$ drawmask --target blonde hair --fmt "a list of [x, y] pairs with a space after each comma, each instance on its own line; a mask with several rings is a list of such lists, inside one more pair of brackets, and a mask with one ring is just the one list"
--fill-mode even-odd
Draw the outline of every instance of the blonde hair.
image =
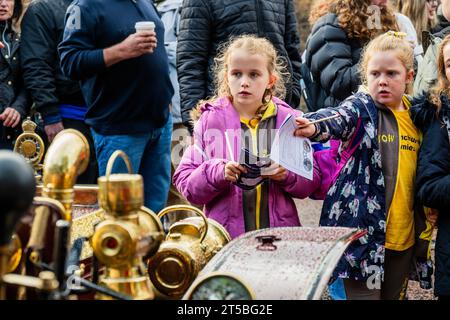
[[[360, 62], [359, 69], [363, 85], [367, 85], [367, 72], [369, 62], [375, 52], [380, 52], [395, 51], [397, 54], [397, 58], [401, 61], [407, 72], [414, 69], [414, 52], [410, 44], [406, 39], [406, 33], [390, 31], [377, 37], [370, 42], [364, 49]], [[406, 93], [410, 93], [412, 89], [412, 82], [406, 86]]]
[[437, 59], [437, 78], [438, 80], [436, 85], [430, 89], [429, 93], [429, 97], [431, 101], [436, 107], [436, 114], [438, 115], [442, 105], [440, 97], [441, 94], [445, 94], [450, 97], [450, 82], [447, 78], [445, 70], [444, 51], [445, 47], [450, 43], [450, 35], [447, 35], [441, 43], [439, 47], [439, 51]]
[[[252, 55], [257, 54], [266, 57], [269, 74], [275, 76], [276, 80], [270, 94], [284, 100], [286, 93], [285, 83], [289, 80], [290, 75], [286, 67], [286, 62], [284, 58], [279, 57], [276, 50], [269, 40], [250, 35], [242, 35], [229, 40], [219, 48], [219, 53], [215, 59], [214, 68], [214, 78], [215, 92], [213, 97], [207, 100], [201, 100], [197, 106], [203, 105], [206, 103], [211, 103], [219, 97], [227, 96], [232, 102], [232, 96], [226, 79], [228, 70], [229, 61], [231, 53], [238, 49], [243, 49]], [[264, 96], [261, 103], [264, 104], [266, 96]]]
[[380, 16], [381, 22], [381, 29], [369, 28], [368, 22], [372, 20], [369, 8], [371, 5], [371, 0], [322, 0], [314, 6], [309, 17], [309, 21], [312, 25], [322, 16], [330, 13], [334, 13], [337, 15], [340, 27], [345, 30], [348, 37], [358, 39], [364, 41], [368, 41], [374, 38], [381, 33], [391, 30], [399, 31], [394, 12], [390, 6], [386, 8], [382, 7]]
[[430, 30], [437, 23], [435, 16], [434, 21], [430, 21], [428, 14], [428, 11], [426, 7], [426, 1], [422, 0], [398, 0], [397, 7], [398, 11], [410, 18], [415, 28], [419, 42], [422, 43], [422, 32]]

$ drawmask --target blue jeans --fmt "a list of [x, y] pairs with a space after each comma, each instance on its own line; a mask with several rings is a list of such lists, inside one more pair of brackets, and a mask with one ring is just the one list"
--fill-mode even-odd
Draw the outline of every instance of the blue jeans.
[[[95, 147], [99, 170], [99, 176], [105, 176], [107, 163], [114, 150], [121, 150], [125, 152], [129, 158], [134, 172], [138, 171], [143, 177], [144, 185], [144, 205], [157, 213], [164, 208], [167, 200], [171, 179], [171, 146], [172, 124], [172, 118], [170, 115], [167, 123], [162, 127], [143, 134], [125, 135], [102, 135], [91, 129]], [[121, 159], [117, 159], [113, 167], [112, 173], [124, 173], [128, 172], [125, 164]]]

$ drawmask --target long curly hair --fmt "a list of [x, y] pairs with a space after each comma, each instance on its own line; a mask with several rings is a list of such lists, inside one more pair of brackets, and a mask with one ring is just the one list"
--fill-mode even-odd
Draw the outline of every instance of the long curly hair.
[[371, 0], [322, 0], [315, 4], [311, 12], [309, 20], [313, 25], [320, 17], [329, 13], [334, 13], [338, 16], [339, 24], [346, 32], [347, 37], [361, 40], [364, 42], [368, 41], [390, 30], [399, 31], [394, 12], [390, 6], [384, 7], [380, 7], [371, 5]]
[[443, 40], [440, 45], [437, 60], [437, 76], [438, 81], [437, 81], [436, 85], [429, 90], [429, 96], [430, 100], [436, 107], [436, 114], [438, 115], [442, 106], [440, 97], [442, 93], [450, 97], [450, 82], [446, 74], [444, 56], [444, 50], [447, 45], [450, 44], [450, 35], [447, 35]]
[[422, 32], [427, 31], [434, 27], [437, 22], [436, 17], [430, 18], [428, 11], [426, 7], [426, 1], [422, 0], [398, 0], [397, 5], [398, 11], [410, 18], [415, 28], [419, 42], [422, 43]]
[[240, 36], [231, 38], [229, 41], [221, 45], [219, 49], [219, 53], [214, 60], [214, 79], [215, 91], [214, 96], [206, 100], [200, 101], [197, 105], [197, 109], [205, 104], [214, 102], [217, 98], [226, 96], [233, 102], [233, 98], [228, 85], [227, 76], [229, 62], [231, 53], [237, 49], [244, 49], [251, 55], [256, 54], [261, 55], [267, 59], [267, 67], [270, 75], [275, 76], [276, 80], [272, 89], [263, 96], [259, 113], [263, 113], [265, 110], [264, 106], [270, 99], [273, 96], [284, 99], [286, 94], [286, 90], [285, 83], [289, 81], [290, 75], [287, 69], [287, 63], [285, 59], [279, 56], [275, 48], [269, 40], [251, 35], [242, 35]]
[[325, 15], [330, 12], [332, 4], [337, 0], [318, 0], [320, 1], [315, 1], [311, 8], [308, 20], [311, 26], [312, 26], [316, 23], [319, 18]]

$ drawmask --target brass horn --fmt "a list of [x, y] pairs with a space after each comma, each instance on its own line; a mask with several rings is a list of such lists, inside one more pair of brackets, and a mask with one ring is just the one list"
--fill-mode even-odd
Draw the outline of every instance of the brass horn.
[[26, 265], [27, 273], [34, 275], [38, 273], [40, 268], [35, 269], [34, 266], [41, 262], [49, 263], [51, 260], [51, 254], [45, 254], [48, 250], [50, 253], [52, 249], [46, 246], [46, 236], [54, 230], [48, 229], [54, 227], [52, 224], [53, 213], [57, 214], [59, 218], [72, 222], [72, 206], [74, 199], [74, 187], [77, 176], [85, 170], [88, 164], [89, 158], [89, 145], [86, 139], [79, 131], [72, 129], [65, 129], [56, 135], [45, 156], [43, 168], [42, 197], [34, 197], [35, 208], [35, 212], [28, 242], [25, 250], [25, 254], [27, 258]]
[[72, 129], [65, 129], [56, 135], [48, 150], [44, 160], [43, 177], [43, 185], [42, 196], [52, 198], [61, 202], [66, 210], [65, 220], [71, 221], [72, 206], [74, 197], [74, 186], [77, 178], [87, 167], [89, 160], [90, 153], [89, 149], [89, 145], [85, 137], [79, 131]]

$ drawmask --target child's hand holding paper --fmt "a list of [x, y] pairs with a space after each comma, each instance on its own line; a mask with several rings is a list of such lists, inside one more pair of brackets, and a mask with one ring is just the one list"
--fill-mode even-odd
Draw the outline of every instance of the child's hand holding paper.
[[272, 162], [272, 163], [269, 167], [261, 169], [261, 175], [263, 178], [267, 178], [274, 181], [280, 182], [284, 181], [287, 177], [288, 172], [285, 168], [274, 162]]
[[238, 163], [233, 161], [230, 161], [226, 163], [224, 171], [225, 180], [235, 183], [237, 182], [241, 174], [241, 173], [245, 173], [248, 171], [243, 166]]

